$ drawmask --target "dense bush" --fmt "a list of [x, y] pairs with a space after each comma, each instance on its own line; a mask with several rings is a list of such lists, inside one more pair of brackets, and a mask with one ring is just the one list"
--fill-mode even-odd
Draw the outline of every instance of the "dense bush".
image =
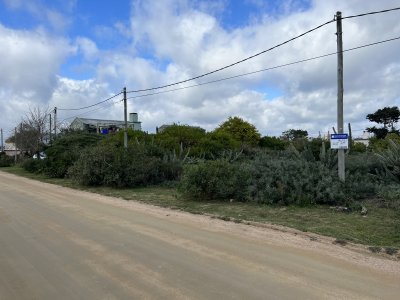
[[248, 186], [249, 174], [247, 170], [241, 165], [228, 162], [227, 160], [220, 159], [218, 160], [202, 162], [198, 164], [190, 165], [186, 165], [180, 184], [179, 189], [185, 197], [195, 199], [209, 199], [213, 200], [232, 199], [243, 201], [248, 195], [247, 190]]
[[250, 188], [251, 198], [260, 203], [275, 204], [297, 204], [301, 205], [318, 204], [341, 204], [345, 202], [346, 198], [342, 187], [342, 183], [337, 179], [337, 174], [319, 162], [312, 162], [301, 159], [286, 159], [282, 158], [278, 159], [264, 155], [259, 157], [250, 163], [251, 181]]
[[369, 152], [363, 153], [357, 153], [349, 155], [346, 155], [345, 159], [345, 163], [346, 171], [352, 174], [369, 174], [378, 175], [382, 173], [384, 169], [382, 165], [377, 156], [373, 153]]
[[386, 172], [388, 178], [398, 182], [400, 181], [400, 141], [390, 140], [388, 142], [388, 148], [385, 150], [381, 152], [376, 154], [378, 158]]
[[14, 158], [7, 155], [3, 152], [0, 152], [0, 167], [7, 167], [11, 166], [14, 160]]
[[380, 186], [377, 192], [378, 199], [379, 198], [382, 202], [382, 204], [386, 207], [391, 208], [400, 209], [400, 185], [398, 184], [392, 184], [390, 185], [384, 185]]
[[21, 164], [22, 168], [31, 173], [39, 173], [43, 172], [46, 162], [43, 160], [39, 159], [27, 158], [29, 159], [25, 159]]
[[96, 145], [103, 137], [97, 134], [80, 132], [69, 132], [58, 136], [54, 143], [46, 149], [46, 163], [43, 171], [50, 177], [64, 178], [68, 170], [78, 159], [83, 149]]
[[165, 156], [162, 158], [149, 154], [146, 146], [138, 144], [136, 145], [131, 145], [126, 149], [105, 144], [100, 145], [86, 149], [74, 165], [69, 170], [69, 176], [80, 184], [87, 185], [100, 185], [120, 187], [128, 187], [141, 186], [160, 183], [164, 181], [176, 180], [181, 173], [182, 165], [178, 159], [172, 159], [177, 156]]
[[252, 200], [259, 203], [274, 204], [297, 204], [302, 205], [317, 204], [343, 204], [347, 199], [343, 185], [337, 178], [337, 174], [319, 162], [310, 162], [303, 159], [285, 159], [265, 154], [257, 156], [254, 160], [243, 161], [239, 163], [231, 163], [225, 160], [208, 161], [195, 165], [185, 167], [180, 187], [181, 192], [187, 197], [199, 199], [223, 199]]

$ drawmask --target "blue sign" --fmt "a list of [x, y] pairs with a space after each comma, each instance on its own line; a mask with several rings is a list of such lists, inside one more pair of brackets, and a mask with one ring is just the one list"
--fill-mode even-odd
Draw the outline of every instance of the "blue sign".
[[331, 140], [330, 138], [331, 145], [331, 149], [348, 149], [348, 135], [347, 133], [343, 133], [341, 134], [331, 134]]
[[348, 139], [348, 134], [346, 133], [342, 133], [344, 134], [331, 134], [331, 139]]

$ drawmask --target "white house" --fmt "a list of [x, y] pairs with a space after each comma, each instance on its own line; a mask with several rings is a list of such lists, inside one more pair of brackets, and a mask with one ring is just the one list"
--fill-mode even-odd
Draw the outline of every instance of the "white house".
[[369, 145], [370, 133], [366, 131], [363, 131], [363, 133], [361, 137], [355, 138], [353, 139], [354, 143], [361, 143], [368, 147]]
[[[125, 127], [125, 121], [115, 120], [94, 119], [86, 118], [82, 118], [76, 117], [69, 127], [75, 130], [81, 130], [90, 132], [94, 132], [106, 134], [110, 132], [116, 132]], [[129, 113], [128, 128], [135, 130], [141, 130], [141, 123], [138, 119], [138, 113]]]

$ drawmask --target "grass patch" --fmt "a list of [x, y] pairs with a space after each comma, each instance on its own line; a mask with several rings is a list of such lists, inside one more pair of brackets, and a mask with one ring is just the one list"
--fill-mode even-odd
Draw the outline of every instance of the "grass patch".
[[364, 203], [368, 210], [368, 215], [364, 217], [359, 212], [345, 213], [335, 211], [325, 206], [315, 206], [307, 207], [289, 206], [285, 207], [279, 206], [261, 205], [253, 203], [208, 201], [208, 202], [181, 199], [175, 189], [163, 187], [129, 188], [120, 189], [107, 187], [88, 187], [80, 186], [67, 179], [54, 179], [38, 174], [31, 174], [18, 167], [8, 167], [0, 169], [14, 174], [38, 180], [63, 186], [115, 197], [132, 200], [163, 207], [186, 211], [191, 213], [212, 215], [217, 218], [245, 224], [249, 221], [274, 224], [286, 226], [306, 232], [310, 232], [332, 237], [338, 241], [353, 242], [381, 248], [394, 249], [400, 248], [400, 210], [379, 207], [373, 201]]

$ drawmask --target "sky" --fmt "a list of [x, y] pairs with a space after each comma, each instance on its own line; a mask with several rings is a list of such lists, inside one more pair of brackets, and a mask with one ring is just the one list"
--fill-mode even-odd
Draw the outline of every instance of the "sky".
[[[291, 42], [236, 65], [192, 81], [149, 92], [131, 92], [170, 84], [198, 76], [229, 65], [279, 44], [334, 18], [337, 11], [341, 11], [343, 17], [368, 12], [400, 7], [399, 0], [204, 0], [162, 0], [158, 1], [130, 0], [0, 0], [0, 126], [7, 138], [30, 110], [38, 107], [50, 111], [57, 107], [57, 119], [65, 127], [77, 117], [123, 120], [124, 111], [121, 92], [125, 86], [128, 92], [128, 112], [138, 112], [143, 130], [153, 133], [157, 126], [174, 123], [199, 126], [210, 132], [231, 116], [238, 116], [255, 125], [262, 135], [278, 136], [287, 129], [304, 129], [313, 137], [326, 134], [337, 126], [337, 55], [249, 74], [253, 72], [336, 52], [336, 23], [332, 22]], [[366, 127], [375, 126], [366, 119], [366, 115], [386, 106], [400, 106], [400, 39], [344, 53], [344, 122], [351, 125], [354, 136], [361, 136]], [[343, 48], [348, 49], [400, 36], [400, 10], [343, 20]], [[114, 98], [87, 109], [71, 110], [96, 104], [117, 94]]]

